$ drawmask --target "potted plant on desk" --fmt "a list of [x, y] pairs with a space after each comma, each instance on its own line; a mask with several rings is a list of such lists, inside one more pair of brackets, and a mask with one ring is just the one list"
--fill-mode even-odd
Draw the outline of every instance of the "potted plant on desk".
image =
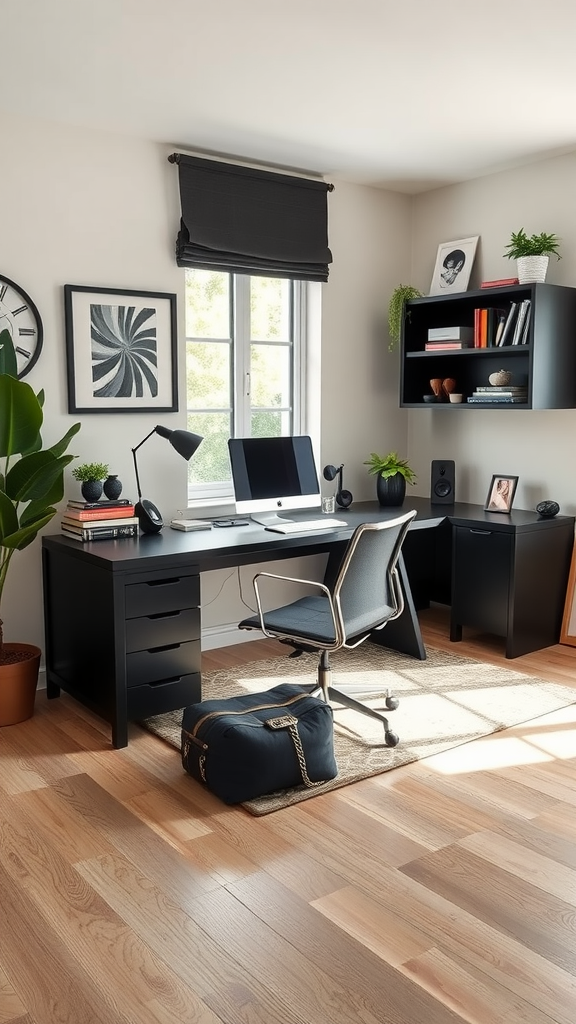
[[101, 463], [84, 463], [79, 465], [72, 470], [72, 475], [81, 485], [81, 492], [86, 502], [97, 502], [101, 497], [103, 489], [103, 481], [107, 479], [109, 474], [109, 465]]
[[375, 453], [371, 453], [370, 458], [363, 463], [369, 467], [368, 472], [377, 476], [376, 484], [377, 496], [380, 505], [386, 507], [402, 506], [405, 496], [407, 483], [413, 485], [416, 481], [416, 475], [406, 460], [401, 459], [396, 452], [391, 452], [385, 456], [381, 456]]
[[[62, 499], [64, 491], [63, 477], [65, 468], [75, 456], [64, 454], [72, 438], [80, 428], [80, 423], [74, 424], [59, 442], [44, 449], [40, 431], [43, 421], [43, 391], [36, 395], [30, 386], [10, 373], [0, 373], [0, 610], [8, 572], [15, 552], [26, 548], [56, 513], [55, 505]], [[3, 641], [2, 620], [0, 616], [0, 726], [11, 725], [32, 717], [41, 651], [34, 645], [23, 643], [7, 643]], [[2, 332], [2, 341], [5, 345], [8, 332]], [[24, 579], [21, 587], [27, 587]]]

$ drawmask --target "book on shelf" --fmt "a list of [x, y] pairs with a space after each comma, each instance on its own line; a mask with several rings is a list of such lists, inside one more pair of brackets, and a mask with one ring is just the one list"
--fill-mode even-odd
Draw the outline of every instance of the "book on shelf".
[[68, 508], [77, 508], [82, 510], [103, 509], [107, 509], [131, 506], [135, 503], [130, 499], [101, 500], [96, 502], [89, 502], [72, 499], [67, 500]]
[[522, 340], [524, 336], [524, 328], [530, 307], [530, 299], [525, 299], [520, 302], [512, 339], [512, 345], [517, 345], [523, 343]]
[[511, 286], [516, 285], [520, 282], [518, 278], [503, 278], [505, 279], [500, 279], [482, 282], [480, 286], [481, 289], [498, 287]]
[[526, 394], [528, 389], [526, 385], [503, 385], [499, 386], [489, 385], [484, 386], [477, 386], [474, 393], [487, 394]]
[[488, 404], [492, 405], [505, 404], [527, 404], [528, 395], [518, 396], [497, 395], [490, 396], [483, 393], [474, 393], [466, 399], [468, 403], [477, 404]]
[[511, 343], [514, 325], [516, 318], [518, 307], [518, 303], [513, 300], [510, 304], [510, 308], [507, 314], [503, 329], [500, 336], [499, 347], [506, 345]]
[[444, 351], [468, 349], [474, 346], [473, 345], [472, 341], [437, 341], [433, 342], [426, 342], [424, 348], [425, 351]]
[[62, 516], [61, 523], [69, 529], [80, 531], [85, 529], [104, 528], [109, 528], [117, 526], [124, 526], [137, 525], [139, 521], [137, 517], [133, 516], [121, 516], [112, 518], [85, 520], [79, 520], [70, 516], [65, 512]]
[[135, 512], [135, 506], [131, 504], [121, 507], [117, 507], [109, 509], [80, 509], [67, 507], [64, 514], [69, 518], [81, 522], [104, 522], [112, 519], [133, 517]]
[[428, 341], [473, 341], [473, 328], [468, 326], [448, 326], [450, 327], [428, 328]]
[[61, 531], [62, 535], [80, 542], [84, 542], [102, 539], [111, 539], [135, 537], [138, 535], [138, 524], [125, 524], [120, 526], [101, 526], [88, 528], [84, 528], [79, 530], [71, 529], [65, 525], [61, 525]]

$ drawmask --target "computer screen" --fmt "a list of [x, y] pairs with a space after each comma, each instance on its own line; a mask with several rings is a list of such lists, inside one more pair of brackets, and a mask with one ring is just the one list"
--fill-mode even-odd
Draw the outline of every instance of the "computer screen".
[[236, 512], [250, 515], [255, 521], [266, 524], [280, 518], [277, 513], [287, 510], [315, 508], [321, 506], [321, 495], [310, 436], [303, 435], [290, 437], [252, 438], [235, 438], [228, 441], [236, 506]]

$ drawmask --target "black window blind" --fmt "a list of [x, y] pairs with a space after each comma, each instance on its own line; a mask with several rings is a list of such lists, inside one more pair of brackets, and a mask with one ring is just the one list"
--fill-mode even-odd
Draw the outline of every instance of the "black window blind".
[[177, 154], [173, 154], [168, 160], [178, 165], [181, 206], [181, 224], [176, 243], [176, 259], [178, 266], [315, 281], [328, 281], [328, 264], [333, 260], [328, 244], [328, 222], [327, 193], [333, 189], [333, 185], [311, 179], [261, 170], [240, 165]]

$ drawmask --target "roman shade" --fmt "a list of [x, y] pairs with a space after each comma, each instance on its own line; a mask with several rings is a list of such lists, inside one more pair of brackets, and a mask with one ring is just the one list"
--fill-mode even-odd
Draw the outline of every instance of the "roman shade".
[[328, 244], [327, 213], [327, 192], [333, 189], [332, 185], [311, 179], [261, 170], [250, 167], [177, 154], [167, 158], [178, 165], [181, 203], [181, 225], [176, 244], [177, 266], [314, 281], [328, 281], [328, 264], [332, 259]]

